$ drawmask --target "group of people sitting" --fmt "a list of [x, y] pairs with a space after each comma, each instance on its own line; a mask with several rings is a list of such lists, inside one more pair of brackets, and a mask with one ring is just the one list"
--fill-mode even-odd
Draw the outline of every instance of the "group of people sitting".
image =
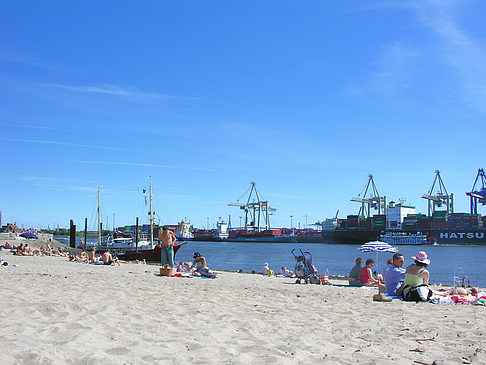
[[403, 267], [405, 260], [403, 254], [399, 253], [395, 253], [384, 269], [381, 274], [376, 274], [376, 278], [371, 270], [374, 264], [374, 260], [370, 259], [366, 260], [365, 266], [362, 268], [363, 259], [359, 257], [356, 260], [356, 264], [351, 270], [349, 276], [349, 286], [378, 286], [380, 290], [380, 295], [374, 300], [392, 300], [384, 295], [385, 292], [388, 296], [401, 296], [405, 299], [410, 290], [424, 285], [428, 287], [430, 274], [427, 268], [430, 262], [425, 251], [421, 251], [416, 255], [411, 258], [415, 261], [404, 269]]
[[193, 262], [185, 262], [187, 263], [180, 262], [176, 268], [177, 272], [182, 273], [188, 273], [193, 276], [212, 277], [215, 275], [209, 272], [206, 261], [206, 258], [202, 256], [199, 252], [195, 252], [193, 256]]

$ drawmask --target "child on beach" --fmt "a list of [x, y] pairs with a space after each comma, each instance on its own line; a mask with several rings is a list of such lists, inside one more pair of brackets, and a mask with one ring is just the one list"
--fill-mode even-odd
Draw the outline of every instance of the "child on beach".
[[379, 280], [374, 278], [371, 269], [372, 268], [374, 264], [374, 260], [372, 259], [367, 259], [365, 265], [366, 266], [361, 269], [360, 277], [360, 281], [362, 286], [378, 286], [379, 282]]

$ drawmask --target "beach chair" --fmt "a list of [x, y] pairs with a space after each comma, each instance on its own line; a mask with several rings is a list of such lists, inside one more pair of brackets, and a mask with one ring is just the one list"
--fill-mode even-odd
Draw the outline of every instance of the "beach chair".
[[470, 276], [464, 275], [464, 271], [462, 267], [456, 267], [455, 269], [454, 267], [453, 286], [456, 287], [470, 287]]

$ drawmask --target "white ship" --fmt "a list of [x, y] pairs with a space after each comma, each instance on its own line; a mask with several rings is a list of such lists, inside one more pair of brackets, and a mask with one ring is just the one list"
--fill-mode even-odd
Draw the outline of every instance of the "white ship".
[[380, 241], [388, 243], [391, 245], [421, 245], [430, 244], [432, 243], [427, 241], [427, 236], [419, 232], [415, 234], [402, 232], [388, 232], [380, 235]]

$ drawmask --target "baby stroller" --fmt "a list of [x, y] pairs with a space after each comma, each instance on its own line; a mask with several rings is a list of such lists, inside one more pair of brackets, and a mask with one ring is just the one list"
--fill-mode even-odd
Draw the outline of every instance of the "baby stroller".
[[301, 255], [294, 255], [295, 247], [291, 252], [294, 257], [296, 261], [294, 272], [297, 278], [296, 283], [300, 284], [302, 279], [306, 283], [319, 283], [319, 279], [312, 263], [312, 254], [309, 252], [304, 252], [299, 249]]

